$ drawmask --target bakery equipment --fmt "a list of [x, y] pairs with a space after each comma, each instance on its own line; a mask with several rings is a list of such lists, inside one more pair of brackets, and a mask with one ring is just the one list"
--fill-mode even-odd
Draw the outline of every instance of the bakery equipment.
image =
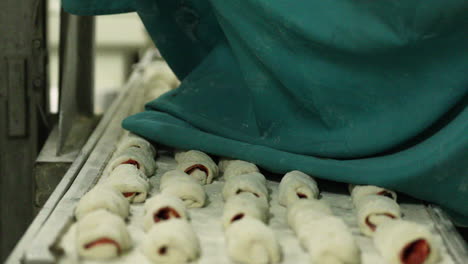
[[[67, 251], [63, 247], [62, 243], [73, 223], [73, 210], [81, 196], [89, 190], [98, 180], [110, 158], [116, 149], [117, 143], [124, 131], [121, 127], [121, 121], [129, 115], [142, 110], [144, 102], [148, 100], [148, 88], [157, 91], [160, 87], [152, 87], [148, 82], [148, 73], [152, 71], [153, 64], [161, 63], [154, 51], [148, 51], [140, 63], [135, 68], [125, 87], [103, 117], [89, 138], [76, 159], [59, 184], [36, 217], [8, 259], [7, 264], [21, 263], [32, 264], [65, 263]], [[443, 263], [461, 263], [468, 258], [468, 251], [465, 243], [446, 214], [438, 206], [424, 204], [420, 202], [407, 202], [403, 201], [400, 205], [405, 218], [429, 225], [442, 244], [445, 256]], [[322, 192], [322, 199], [330, 204], [336, 215], [340, 216], [350, 225], [356, 238], [359, 242], [365, 259], [364, 264], [371, 263], [376, 257], [376, 252], [368, 240], [357, 231], [357, 225], [353, 227], [355, 212], [348, 194], [337, 191], [332, 183], [318, 181]], [[284, 228], [281, 218], [285, 209], [276, 204], [271, 209], [278, 218], [273, 217], [270, 223], [278, 233], [283, 235], [283, 244], [287, 253], [282, 263], [299, 263], [294, 261], [305, 257], [300, 255], [297, 250], [298, 245]], [[214, 201], [222, 200], [220, 192], [220, 182], [215, 182], [211, 188], [210, 197], [213, 215], [203, 216], [195, 214], [193, 221], [195, 230], [204, 237], [214, 236], [214, 241], [218, 241], [216, 248], [223, 249], [219, 233], [209, 233], [203, 223], [220, 217], [219, 212], [214, 206], [221, 206]], [[162, 150], [157, 161], [159, 168], [154, 179], [155, 184], [162, 173], [175, 167], [172, 150], [159, 146]], [[203, 252], [199, 263], [223, 263], [222, 250], [212, 250]], [[273, 191], [273, 196], [277, 195], [277, 180], [269, 181], [269, 185]], [[275, 175], [271, 175], [270, 179], [275, 179]], [[202, 249], [205, 242], [202, 238]], [[143, 209], [138, 207], [135, 212]], [[287, 249], [294, 246], [297, 249]]]

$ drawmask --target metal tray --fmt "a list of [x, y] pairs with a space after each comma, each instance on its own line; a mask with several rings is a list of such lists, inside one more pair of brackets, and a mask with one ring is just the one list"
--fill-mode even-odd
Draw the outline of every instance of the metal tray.
[[[140, 110], [144, 102], [143, 75], [146, 67], [154, 58], [154, 53], [149, 52], [140, 64], [136, 67], [123, 91], [104, 116], [75, 161], [8, 259], [6, 263], [11, 264], [23, 263], [30, 264], [67, 263], [81, 263], [73, 249], [73, 210], [82, 195], [94, 186], [115, 149], [116, 144], [124, 132], [120, 122], [127, 116]], [[202, 256], [198, 263], [208, 264], [231, 263], [225, 254], [223, 233], [219, 221], [222, 211], [222, 199], [220, 193], [222, 182], [219, 181], [205, 187], [210, 197], [208, 207], [200, 209], [191, 209], [190, 214], [193, 225], [201, 240], [202, 246]], [[404, 218], [428, 225], [436, 235], [443, 250], [443, 263], [463, 263], [468, 257], [466, 245], [445, 213], [438, 207], [417, 202], [403, 202], [401, 206], [404, 214]], [[363, 264], [375, 264], [384, 263], [375, 249], [370, 239], [359, 234], [355, 219], [355, 213], [345, 186], [324, 181], [318, 181], [322, 191], [322, 198], [330, 204], [335, 214], [343, 218], [351, 229], [363, 252]], [[271, 214], [270, 225], [277, 234], [284, 252], [283, 263], [309, 263], [307, 255], [300, 247], [291, 230], [287, 228], [285, 221], [285, 209], [277, 204], [277, 182], [271, 181], [269, 185], [271, 192]], [[135, 243], [134, 249], [117, 260], [104, 263], [146, 263], [146, 259], [139, 253], [138, 244], [144, 236], [141, 226], [141, 219], [143, 212], [142, 205], [131, 205], [131, 217], [128, 225]], [[152, 193], [157, 192], [159, 176], [175, 165], [170, 152], [164, 152], [157, 160], [159, 168], [156, 176], [152, 178], [153, 188]], [[276, 175], [267, 175], [270, 179], [274, 179]], [[100, 263], [98, 262], [83, 261], [83, 263]]]
[[[229, 260], [225, 247], [224, 234], [221, 222], [221, 218], [223, 210], [222, 188], [224, 184], [223, 178], [213, 183], [204, 187], [208, 195], [208, 204], [204, 208], [188, 209], [192, 225], [200, 240], [202, 249], [202, 255], [196, 263], [205, 264], [235, 263]], [[55, 252], [62, 252], [57, 259], [60, 264], [77, 263], [110, 263], [114, 264], [129, 263], [139, 263], [143, 264], [150, 263], [141, 253], [137, 247], [145, 236], [142, 222], [144, 213], [143, 204], [131, 204], [131, 216], [127, 224], [133, 240], [133, 248], [118, 259], [103, 262], [87, 261], [79, 258], [75, 249], [75, 224], [71, 224], [68, 230], [56, 245]], [[346, 185], [317, 180], [321, 189], [321, 199], [330, 204], [334, 213], [345, 221], [355, 237], [362, 253], [362, 264], [371, 264], [386, 263], [374, 246], [371, 238], [361, 235], [356, 220], [355, 211], [350, 197], [346, 192]], [[428, 226], [436, 236], [436, 243], [440, 246], [442, 258], [439, 264], [452, 264], [461, 263], [466, 256], [466, 249], [460, 248], [455, 244], [456, 238], [448, 235], [448, 223], [442, 224], [442, 219], [448, 220], [443, 215], [438, 221], [433, 217], [442, 211], [403, 198], [404, 202], [400, 203], [404, 219], [414, 221]], [[286, 209], [278, 204], [278, 181], [268, 181], [268, 187], [270, 191], [270, 218], [269, 225], [274, 231], [281, 244], [283, 255], [283, 264], [309, 263], [310, 259], [305, 251], [300, 247], [299, 242], [290, 228], [286, 224]], [[165, 152], [157, 159], [158, 171], [151, 179], [152, 189], [150, 193], [154, 196], [158, 191], [160, 178], [163, 173], [176, 167], [176, 163], [170, 152]]]

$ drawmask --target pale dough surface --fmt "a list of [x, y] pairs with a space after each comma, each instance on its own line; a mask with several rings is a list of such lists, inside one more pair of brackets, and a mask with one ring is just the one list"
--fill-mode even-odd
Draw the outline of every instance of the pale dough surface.
[[161, 180], [160, 189], [161, 192], [167, 194], [175, 196], [181, 199], [185, 204], [189, 208], [199, 208], [204, 206], [206, 202], [206, 193], [202, 185], [200, 185], [199, 181], [187, 174], [182, 171], [174, 170], [164, 174]]
[[269, 214], [268, 211], [268, 204], [265, 199], [261, 199], [257, 197], [250, 193], [245, 192], [231, 197], [227, 200], [225, 204], [225, 208], [223, 212], [223, 224], [224, 228], [228, 227], [236, 216], [246, 217], [248, 216], [259, 220], [265, 223], [268, 221]]
[[[215, 180], [213, 184], [204, 186], [207, 196], [207, 205], [203, 208], [188, 209], [192, 225], [200, 240], [201, 250], [201, 256], [196, 264], [235, 264], [227, 256], [222, 219], [224, 201], [222, 195], [223, 181]], [[105, 262], [89, 261], [77, 262], [77, 253], [74, 247], [76, 225], [72, 224], [60, 243], [66, 253], [58, 263], [63, 264], [81, 263], [90, 264], [106, 263], [113, 264], [135, 263], [144, 264], [152, 263], [144, 257], [137, 248], [145, 236], [143, 224], [144, 210], [144, 204], [132, 204], [130, 210], [130, 220], [127, 226], [134, 245], [133, 249], [119, 258], [114, 260]], [[269, 225], [273, 230], [278, 239], [283, 252], [282, 264], [310, 263], [308, 254], [300, 246], [299, 241], [288, 226], [286, 216], [287, 209], [278, 204], [278, 182], [267, 181], [270, 192], [270, 216]], [[385, 263], [375, 247], [371, 238], [362, 235], [357, 224], [356, 211], [349, 195], [332, 193], [321, 190], [321, 199], [329, 204], [334, 214], [343, 219], [352, 232], [359, 246], [364, 253], [362, 257], [363, 264]], [[400, 205], [405, 219], [427, 225], [430, 230], [434, 230], [433, 224], [426, 210], [418, 205], [404, 203]], [[157, 176], [150, 179], [153, 187], [151, 193], [153, 195], [158, 193], [159, 179], [164, 172], [174, 169], [176, 164], [173, 158], [164, 154], [157, 162], [158, 168]], [[455, 264], [446, 251], [445, 247], [441, 247], [441, 254], [443, 258], [440, 264]], [[441, 245], [441, 238], [437, 234], [435, 243]]]
[[187, 169], [191, 168], [194, 166], [201, 165], [205, 167], [208, 171], [208, 176], [206, 173], [199, 169], [195, 169], [194, 172], [193, 172], [189, 174], [200, 182], [200, 184], [204, 185], [212, 183], [213, 179], [218, 176], [218, 169], [215, 163], [211, 161], [205, 161], [201, 160], [199, 161], [188, 161], [181, 163], [178, 164], [177, 169], [179, 170], [188, 172]]
[[392, 199], [384, 196], [378, 195], [370, 195], [361, 198], [356, 208], [359, 226], [363, 234], [369, 236], [373, 236], [374, 232], [369, 225], [366, 224], [367, 220], [377, 228], [386, 221], [393, 220], [393, 219], [383, 214], [387, 214], [393, 215], [394, 219], [399, 219], [401, 216], [400, 208], [398, 204]]
[[118, 155], [127, 149], [131, 147], [135, 147], [139, 148], [144, 151], [151, 157], [155, 157], [157, 153], [156, 148], [150, 143], [144, 139], [132, 133], [127, 132], [120, 141], [115, 152], [115, 153], [114, 157]]
[[350, 194], [354, 204], [357, 205], [359, 204], [361, 198], [362, 198], [369, 195], [376, 195], [380, 193], [381, 192], [386, 192], [391, 195], [394, 200], [397, 201], [397, 194], [393, 191], [383, 188], [377, 186], [369, 185], [349, 185], [349, 188]]
[[160, 210], [170, 209], [174, 212], [178, 214], [178, 217], [173, 215], [169, 215], [170, 219], [167, 220], [163, 219], [159, 221], [167, 221], [174, 218], [187, 219], [188, 218], [185, 203], [177, 197], [172, 195], [164, 194], [160, 193], [160, 194], [154, 196], [146, 200], [145, 205], [145, 209], [144, 224], [146, 231], [150, 230], [155, 223], [154, 214], [160, 212]]
[[233, 177], [244, 174], [248, 173], [259, 172], [258, 168], [255, 164], [240, 160], [222, 160], [219, 165], [224, 173], [224, 178], [227, 180]]
[[132, 192], [139, 193], [134, 195], [126, 198], [131, 202], [136, 203], [141, 203], [145, 201], [148, 195], [148, 191], [150, 190], [150, 185], [148, 179], [133, 166], [127, 164], [123, 164], [116, 167], [107, 178], [103, 179], [102, 184], [106, 186], [109, 186], [123, 193]]
[[397, 264], [401, 263], [400, 259], [401, 255], [401, 250], [405, 248], [410, 243], [419, 239], [425, 239], [430, 246], [430, 253], [424, 264], [433, 264], [438, 263], [439, 255], [439, 249], [434, 241], [433, 236], [428, 228], [425, 226], [402, 220], [396, 220], [394, 221], [387, 221], [377, 228], [374, 237], [374, 241], [376, 246], [387, 260], [389, 264]]
[[156, 163], [151, 156], [147, 154], [147, 152], [141, 149], [134, 147], [130, 147], [125, 149], [119, 153], [114, 154], [109, 163], [104, 173], [105, 175], [109, 174], [118, 166], [122, 163], [127, 161], [131, 159], [137, 161], [139, 164], [139, 170], [143, 172], [146, 176], [150, 176], [154, 174], [157, 168]]
[[248, 216], [243, 219], [232, 223], [227, 229], [225, 235], [228, 253], [231, 258], [242, 263], [256, 264], [277, 263], [280, 261], [282, 253], [278, 242], [278, 238], [271, 229], [262, 222], [257, 219]]
[[[123, 219], [116, 215], [105, 210], [101, 209], [88, 214], [78, 221], [77, 225], [76, 234], [77, 238], [75, 242], [76, 244], [76, 250], [78, 250], [80, 255], [88, 259], [108, 259], [116, 257], [127, 250], [132, 247], [131, 239]], [[96, 245], [93, 247], [87, 249], [84, 247], [88, 244], [104, 238], [109, 239], [117, 243], [118, 248], [114, 245], [107, 244], [101, 245]]]
[[310, 176], [302, 172], [298, 171], [293, 171], [286, 174], [282, 179], [279, 186], [279, 203], [282, 205], [287, 207], [292, 205], [296, 201], [300, 199], [299, 195], [301, 195], [306, 199], [316, 199], [319, 194], [319, 190], [316, 181]]
[[191, 224], [184, 219], [172, 219], [172, 220], [159, 223], [154, 225], [148, 233], [139, 248], [142, 253], [155, 263], [168, 264], [181, 264], [198, 258], [200, 251], [199, 240], [193, 230]]
[[175, 158], [178, 163], [177, 169], [184, 171], [188, 170], [187, 169], [199, 164], [204, 166], [208, 171], [208, 175], [198, 169], [189, 174], [201, 182], [199, 183], [203, 185], [212, 183], [213, 179], [217, 177], [219, 172], [218, 167], [211, 157], [206, 154], [206, 153], [194, 150], [189, 151], [180, 151], [175, 153]]
[[129, 213], [129, 208], [130, 206], [128, 200], [116, 189], [101, 185], [96, 186], [82, 197], [79, 202], [75, 210], [75, 217], [78, 219], [91, 212], [100, 209], [104, 209], [117, 215], [123, 218], [127, 217]]

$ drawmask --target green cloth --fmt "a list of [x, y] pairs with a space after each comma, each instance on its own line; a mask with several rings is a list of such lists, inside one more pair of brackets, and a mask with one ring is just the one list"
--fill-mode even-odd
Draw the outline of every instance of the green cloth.
[[146, 111], [127, 118], [123, 123], [124, 128], [155, 141], [178, 148], [202, 150], [213, 154], [251, 161], [272, 172], [281, 173], [297, 169], [319, 178], [358, 184], [373, 184], [393, 189], [442, 206], [454, 216], [459, 224], [468, 224], [468, 6], [467, 0], [426, 1], [414, 0], [303, 0], [299, 1], [271, 0], [150, 0], [120, 1], [62, 0], [66, 11], [84, 15], [99, 14], [133, 10], [137, 12], [166, 60], [182, 82], [180, 87], [147, 104]]

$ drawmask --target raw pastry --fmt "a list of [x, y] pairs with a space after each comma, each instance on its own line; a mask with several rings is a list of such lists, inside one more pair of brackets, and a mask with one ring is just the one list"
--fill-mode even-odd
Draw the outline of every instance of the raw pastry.
[[349, 190], [354, 204], [356, 205], [359, 201], [359, 199], [365, 196], [374, 194], [376, 195], [380, 195], [388, 197], [396, 201], [397, 199], [397, 194], [394, 192], [390, 190], [376, 186], [370, 185], [349, 185]]
[[177, 169], [181, 170], [199, 180], [202, 185], [209, 184], [214, 180], [212, 179], [218, 176], [218, 168], [215, 162], [206, 154], [202, 152], [194, 150], [185, 151], [176, 152], [175, 158], [178, 163]]
[[153, 157], [148, 155], [148, 153], [139, 148], [135, 147], [129, 147], [124, 150], [118, 154], [116, 154], [111, 161], [106, 169], [107, 172], [110, 173], [118, 166], [122, 164], [129, 164], [133, 165], [141, 171], [147, 176], [152, 176], [157, 168], [156, 163], [153, 158]]
[[213, 161], [210, 156], [203, 152], [196, 150], [191, 150], [187, 151], [176, 151], [174, 157], [177, 163], [181, 163], [195, 161], [193, 162], [208, 161]]
[[96, 210], [103, 209], [120, 216], [120, 217], [125, 218], [129, 215], [129, 203], [122, 194], [118, 191], [112, 188], [102, 185], [98, 185], [92, 189], [81, 198], [75, 210], [75, 217], [79, 220], [85, 215]]
[[240, 160], [233, 160], [228, 163], [225, 168], [224, 173], [224, 179], [227, 181], [233, 177], [236, 176], [250, 173], [259, 172], [258, 168], [255, 164]]
[[150, 88], [158, 87], [158, 83], [161, 82], [166, 84], [172, 89], [179, 86], [180, 82], [172, 71], [169, 67], [165, 61], [159, 60], [151, 62], [148, 66], [145, 66], [144, 74], [142, 78], [144, 85], [147, 89]]
[[143, 241], [141, 248], [142, 253], [150, 260], [154, 263], [181, 264], [190, 262], [196, 260], [200, 254], [200, 247], [198, 238], [190, 225], [186, 220], [178, 219], [173, 219], [170, 221], [165, 221], [153, 226]]
[[221, 158], [218, 163], [219, 172], [224, 172], [228, 164], [234, 160], [227, 158]]
[[437, 263], [439, 259], [439, 250], [435, 243], [430, 231], [425, 226], [411, 222], [400, 220], [396, 220], [394, 221], [388, 221], [380, 225], [377, 229], [374, 235], [374, 242], [376, 247], [380, 252], [384, 259], [390, 264], [426, 264]]
[[213, 179], [218, 176], [217, 168], [214, 162], [213, 163], [201, 161], [202, 162], [185, 162], [178, 165], [177, 168], [178, 169], [190, 175], [196, 179], [203, 185], [212, 183]]
[[177, 169], [183, 171], [189, 175], [190, 175], [199, 181], [203, 185], [212, 183], [213, 179], [218, 176], [218, 171], [217, 167], [215, 163], [211, 161], [187, 161], [189, 162], [180, 163], [177, 167]]
[[111, 187], [121, 192], [130, 202], [138, 203], [145, 202], [150, 186], [147, 180], [143, 174], [135, 167], [127, 164], [123, 164], [116, 167], [111, 173], [104, 181], [103, 184]]
[[155, 80], [147, 85], [146, 86], [145, 97], [147, 101], [150, 101], [160, 97], [162, 95], [172, 90], [172, 88], [169, 84], [162, 80]]
[[244, 192], [237, 195], [230, 197], [225, 204], [224, 209], [223, 218], [223, 225], [225, 229], [232, 223], [240, 220], [246, 217], [251, 217], [259, 220], [263, 222], [266, 222], [268, 218], [268, 203], [263, 199], [259, 199], [251, 193]]
[[313, 200], [305, 199], [296, 201], [293, 205], [288, 208], [287, 216], [288, 224], [291, 228], [293, 230], [297, 233], [300, 225], [309, 221], [311, 221], [317, 218], [323, 217], [325, 215], [331, 215], [333, 214], [329, 206], [324, 202], [317, 200]]
[[266, 179], [262, 174], [257, 172], [252, 172], [254, 173], [245, 174], [230, 178], [226, 182], [223, 189], [223, 197], [226, 202], [229, 198], [242, 192], [249, 192], [255, 195], [256, 197], [264, 199], [268, 201], [268, 190], [266, 186]]
[[160, 191], [163, 193], [172, 195], [177, 197], [181, 199], [188, 208], [203, 207], [205, 203], [206, 197], [205, 191], [198, 181], [194, 178], [187, 174], [181, 171], [177, 170], [173, 170], [164, 174], [161, 178]]
[[360, 229], [362, 233], [368, 236], [372, 236], [379, 225], [386, 221], [390, 220], [399, 219], [401, 216], [400, 208], [398, 204], [392, 199], [385, 196], [379, 195], [369, 195], [359, 199], [359, 203], [357, 205], [357, 214], [358, 224]]
[[323, 214], [323, 216], [310, 221], [305, 221], [300, 224], [298, 231], [296, 233], [302, 246], [307, 250], [313, 263], [324, 264], [333, 264], [337, 263], [346, 264], [356, 264], [361, 263], [361, 256], [360, 251], [351, 233], [343, 221], [339, 218], [331, 215]]
[[281, 181], [279, 187], [279, 204], [288, 207], [294, 202], [300, 199], [316, 199], [319, 194], [319, 190], [316, 182], [313, 178], [306, 174], [299, 171], [291, 171], [284, 176]]
[[227, 246], [228, 255], [234, 260], [240, 263], [251, 264], [256, 264], [260, 263], [264, 264], [269, 263], [277, 263], [281, 261], [281, 248], [272, 230], [259, 220], [250, 217], [246, 217], [241, 220], [236, 221], [230, 225], [226, 231], [225, 235]]
[[119, 256], [124, 251], [131, 247], [131, 239], [123, 219], [105, 210], [97, 210], [86, 215], [78, 221], [76, 231], [76, 243], [78, 254], [84, 258], [100, 260], [113, 258]]
[[187, 219], [187, 214], [186, 210], [185, 205], [179, 198], [168, 194], [161, 193], [147, 200], [145, 204], [145, 210], [146, 212], [144, 218], [144, 226], [147, 232], [154, 224], [173, 219]]
[[146, 140], [132, 133], [129, 133], [123, 137], [119, 144], [115, 153], [117, 153], [114, 155], [118, 155], [127, 149], [131, 147], [135, 147], [140, 149], [147, 153], [149, 155], [147, 156], [155, 157], [157, 153], [156, 150], [153, 145]]

